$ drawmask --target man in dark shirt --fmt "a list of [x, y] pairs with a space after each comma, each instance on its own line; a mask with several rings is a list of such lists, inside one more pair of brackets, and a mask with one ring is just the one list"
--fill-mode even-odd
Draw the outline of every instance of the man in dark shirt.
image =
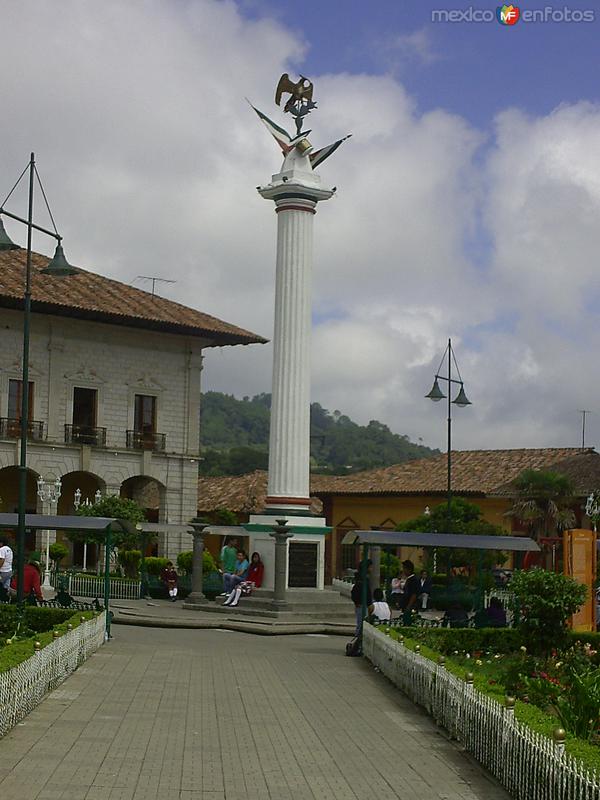
[[420, 592], [420, 581], [416, 576], [413, 562], [409, 560], [402, 561], [403, 573], [406, 578], [401, 599], [401, 608], [406, 617], [416, 606], [418, 596]]
[[[351, 592], [351, 597], [355, 607], [356, 623], [356, 628], [355, 635], [359, 636], [362, 630], [363, 614], [363, 583], [361, 579], [361, 571], [355, 572], [354, 583]], [[372, 563], [370, 560], [367, 563], [366, 588], [366, 607], [368, 608], [372, 603], [372, 596], [369, 579]]]

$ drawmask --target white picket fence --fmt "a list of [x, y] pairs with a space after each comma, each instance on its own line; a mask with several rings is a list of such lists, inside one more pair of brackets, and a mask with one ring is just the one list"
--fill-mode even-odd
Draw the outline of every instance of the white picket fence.
[[71, 631], [65, 633], [15, 667], [0, 673], [0, 738], [4, 735], [40, 703], [44, 696], [59, 685], [104, 642], [106, 621], [104, 612]]
[[[103, 599], [104, 595], [104, 576], [84, 576], [76, 574], [74, 575], [69, 575], [67, 591], [74, 597], [90, 597]], [[126, 581], [110, 578], [110, 584], [109, 595], [110, 599], [131, 600], [140, 599], [141, 585], [140, 581]]]
[[516, 800], [600, 800], [600, 785], [598, 773], [588, 773], [581, 763], [564, 752], [564, 745], [555, 744], [553, 740], [535, 732], [515, 719], [514, 712], [476, 690], [472, 685], [450, 673], [443, 667], [412, 651], [365, 622], [363, 636], [363, 651], [365, 656], [404, 693], [414, 702], [422, 707], [489, 770]]

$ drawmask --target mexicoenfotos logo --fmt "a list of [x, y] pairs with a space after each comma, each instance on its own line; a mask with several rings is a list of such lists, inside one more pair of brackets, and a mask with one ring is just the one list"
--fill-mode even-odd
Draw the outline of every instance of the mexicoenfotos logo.
[[538, 9], [531, 9], [518, 7], [511, 4], [505, 4], [497, 7], [495, 11], [491, 8], [480, 8], [473, 6], [458, 8], [439, 8], [431, 10], [431, 22], [436, 23], [498, 23], [506, 27], [513, 27], [519, 20], [522, 24], [535, 23], [553, 23], [562, 24], [593, 23], [596, 19], [596, 12], [594, 8], [574, 9], [565, 5], [561, 7], [549, 5]]
[[520, 8], [512, 5], [505, 5], [497, 7], [496, 12], [496, 17], [499, 23], [506, 26], [511, 26], [516, 24], [520, 17]]

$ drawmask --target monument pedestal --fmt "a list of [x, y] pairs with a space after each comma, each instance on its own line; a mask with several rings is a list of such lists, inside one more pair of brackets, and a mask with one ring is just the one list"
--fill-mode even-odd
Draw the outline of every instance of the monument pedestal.
[[331, 530], [323, 517], [277, 514], [277, 518], [270, 514], [250, 515], [249, 522], [244, 525], [249, 537], [249, 550], [259, 552], [265, 566], [264, 589], [272, 591], [275, 587], [275, 542], [273, 532], [278, 520], [284, 519], [291, 535], [287, 541], [287, 564], [284, 588], [301, 588], [324, 589], [325, 551], [325, 537]]

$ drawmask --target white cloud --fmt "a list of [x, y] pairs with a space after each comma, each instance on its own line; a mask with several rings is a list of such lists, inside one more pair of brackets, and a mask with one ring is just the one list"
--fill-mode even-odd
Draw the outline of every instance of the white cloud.
[[[315, 219], [314, 330], [313, 398], [360, 420], [379, 418], [401, 432], [443, 447], [445, 426], [443, 410], [424, 399], [449, 334], [453, 337], [472, 407], [456, 413], [455, 443], [458, 447], [578, 444], [577, 408], [593, 408], [596, 392], [594, 367], [599, 345], [597, 259], [600, 248], [600, 110], [586, 102], [560, 108], [544, 118], [530, 118], [510, 109], [499, 116], [493, 133], [474, 130], [463, 118], [441, 109], [423, 115], [397, 79], [346, 73], [314, 76], [319, 109], [310, 120], [317, 146], [352, 131], [354, 135], [320, 170], [326, 183], [338, 184], [338, 197], [321, 205]], [[0, 185], [9, 188], [33, 148], [71, 261], [129, 282], [139, 273], [176, 279], [162, 293], [270, 337], [272, 328], [276, 216], [254, 189], [280, 167], [279, 153], [244, 101], [244, 95], [283, 122], [271, 99], [278, 75], [300, 64], [307, 46], [274, 19], [245, 20], [233, 2], [149, 0], [145, 2], [62, 0], [60, 20], [53, 1], [0, 2], [5, 37], [0, 56], [4, 82]], [[246, 395], [270, 389], [271, 346], [207, 351], [204, 385]], [[484, 266], [472, 263], [468, 242], [484, 235], [492, 238], [489, 259]], [[406, 44], [426, 55], [429, 43], [416, 37]], [[592, 416], [589, 426], [591, 440], [600, 428]], [[22, 242], [21, 231], [6, 223], [12, 236]], [[47, 252], [51, 245], [40, 239], [35, 244]]]

